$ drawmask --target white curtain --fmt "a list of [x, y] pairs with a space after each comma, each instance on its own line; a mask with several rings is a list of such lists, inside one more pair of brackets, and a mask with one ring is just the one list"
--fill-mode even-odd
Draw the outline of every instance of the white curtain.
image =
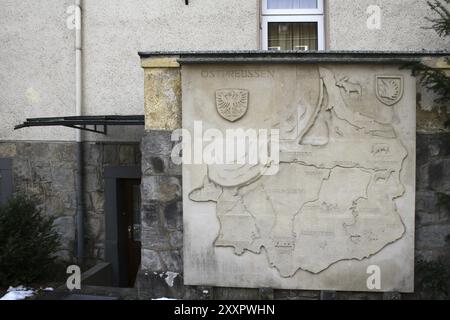
[[317, 8], [317, 0], [267, 0], [267, 4], [268, 8], [266, 9], [312, 9]]
[[318, 36], [317, 23], [315, 22], [280, 23], [272, 22], [268, 26], [268, 47], [276, 49], [285, 50], [318, 50]]

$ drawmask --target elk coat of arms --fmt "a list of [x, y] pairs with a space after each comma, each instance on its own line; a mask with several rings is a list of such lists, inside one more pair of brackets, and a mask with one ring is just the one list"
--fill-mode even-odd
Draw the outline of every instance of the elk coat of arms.
[[219, 114], [225, 119], [231, 122], [234, 122], [242, 118], [246, 113], [248, 108], [249, 98], [249, 91], [242, 89], [221, 89], [216, 91], [216, 107]]
[[376, 95], [379, 101], [388, 106], [392, 106], [399, 102], [403, 95], [403, 76], [376, 76]]

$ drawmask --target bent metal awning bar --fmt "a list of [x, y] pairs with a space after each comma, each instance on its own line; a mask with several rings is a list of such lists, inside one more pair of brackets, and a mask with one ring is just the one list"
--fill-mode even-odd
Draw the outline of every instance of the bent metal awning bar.
[[128, 126], [145, 125], [145, 120], [144, 115], [105, 115], [101, 116], [79, 116], [57, 117], [35, 118], [29, 118], [22, 124], [15, 126], [13, 130], [30, 127], [61, 126], [63, 126], [77, 129], [107, 135], [107, 126]]

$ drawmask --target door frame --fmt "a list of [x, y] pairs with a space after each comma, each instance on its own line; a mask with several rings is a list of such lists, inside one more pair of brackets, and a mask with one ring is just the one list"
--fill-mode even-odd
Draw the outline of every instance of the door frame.
[[108, 166], [104, 168], [105, 192], [105, 260], [111, 264], [112, 270], [112, 276], [113, 286], [119, 286], [120, 275], [119, 272], [119, 260], [118, 237], [118, 203], [117, 199], [118, 181], [120, 179], [141, 179], [141, 166]]
[[12, 169], [13, 163], [12, 159], [6, 158], [0, 158], [0, 205], [6, 203], [8, 199], [12, 196], [13, 192]]

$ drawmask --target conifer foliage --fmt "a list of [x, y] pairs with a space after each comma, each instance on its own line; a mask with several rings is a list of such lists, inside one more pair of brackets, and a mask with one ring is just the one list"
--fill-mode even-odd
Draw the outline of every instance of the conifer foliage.
[[[422, 63], [417, 63], [412, 65], [413, 76], [418, 76], [421, 83], [423, 85], [437, 95], [436, 103], [441, 104], [445, 104], [450, 102], [450, 76], [442, 70], [434, 69]], [[433, 13], [433, 17], [427, 17], [426, 19], [431, 25], [427, 28], [435, 30], [440, 37], [450, 37], [450, 0], [434, 0], [432, 1], [427, 1], [428, 5]], [[448, 50], [450, 50], [450, 38], [449, 41], [449, 46]], [[449, 121], [447, 121], [446, 125], [450, 125]], [[450, 58], [446, 60], [450, 63]]]
[[54, 271], [55, 263], [55, 255], [59, 247], [59, 236], [53, 228], [53, 219], [48, 217], [43, 216], [34, 199], [21, 195], [12, 198], [4, 205], [0, 207], [0, 286], [25, 285], [33, 284], [46, 278]]

